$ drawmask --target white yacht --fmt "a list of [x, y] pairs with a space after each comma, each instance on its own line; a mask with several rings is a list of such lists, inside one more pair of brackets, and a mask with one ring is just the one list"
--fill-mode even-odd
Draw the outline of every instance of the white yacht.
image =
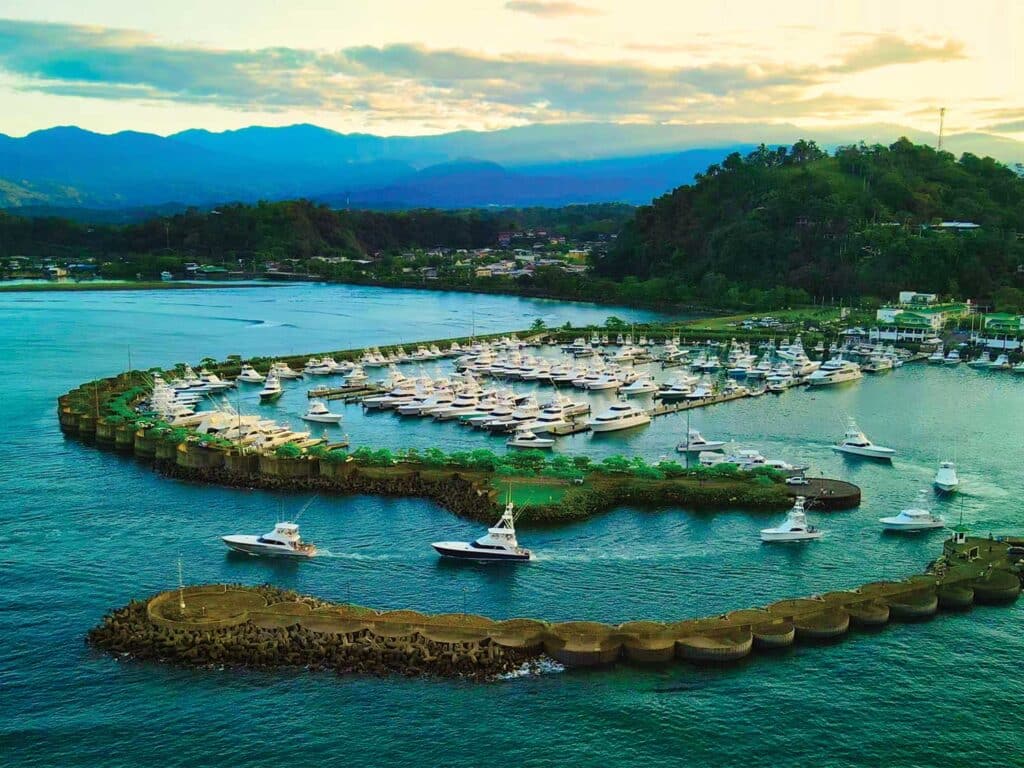
[[651, 422], [651, 417], [647, 412], [628, 403], [620, 402], [614, 404], [604, 412], [587, 421], [587, 425], [595, 432], [606, 432], [622, 430], [647, 424]]
[[878, 518], [885, 530], [894, 531], [916, 531], [943, 528], [945, 523], [942, 517], [934, 514], [924, 507], [926, 500], [926, 492], [920, 491], [917, 501], [918, 506], [902, 510], [897, 516]]
[[528, 428], [524, 427], [518, 427], [512, 437], [506, 440], [506, 445], [510, 447], [528, 449], [548, 449], [554, 446], [555, 440], [551, 438], [538, 437], [535, 433]]
[[959, 481], [955, 463], [950, 461], [941, 461], [933, 481], [935, 487], [940, 491], [946, 493], [953, 493], [958, 489]]
[[255, 556], [300, 557], [314, 557], [317, 553], [317, 548], [312, 544], [304, 542], [300, 538], [297, 524], [290, 522], [280, 522], [275, 525], [274, 530], [261, 536], [251, 535], [233, 535], [223, 536], [222, 540], [230, 549]]
[[521, 429], [527, 429], [535, 433], [539, 433], [550, 432], [555, 429], [568, 426], [570, 422], [567, 417], [563, 406], [553, 405], [544, 408], [535, 420], [522, 425]]
[[894, 449], [873, 444], [851, 419], [848, 425], [842, 441], [832, 446], [833, 450], [849, 454], [870, 458], [886, 460], [891, 460], [896, 453]]
[[818, 539], [823, 536], [823, 532], [807, 523], [804, 505], [805, 501], [804, 497], [797, 497], [795, 502], [784, 521], [777, 527], [760, 530], [760, 537], [763, 542], [792, 542]]
[[267, 375], [263, 388], [259, 394], [260, 402], [274, 402], [280, 398], [283, 392], [280, 382], [276, 375], [272, 373]]
[[931, 355], [927, 356], [927, 362], [930, 364], [943, 364], [946, 358], [943, 346], [940, 344]]
[[1024, 374], [1024, 361], [1014, 365], [1012, 369], [1014, 373], [1020, 374]]
[[954, 349], [948, 352], [945, 357], [943, 363], [946, 365], [956, 365], [962, 362], [961, 356], [958, 350]]
[[265, 377], [257, 371], [249, 364], [243, 364], [240, 373], [235, 380], [247, 383], [261, 383], [264, 381]]
[[322, 423], [330, 423], [337, 424], [343, 419], [343, 414], [332, 413], [324, 402], [320, 400], [315, 399], [310, 401], [307, 411], [301, 418], [306, 421]]
[[641, 375], [631, 383], [621, 389], [620, 393], [627, 396], [633, 396], [654, 393], [658, 391], [658, 386], [648, 375]]
[[725, 441], [706, 440], [697, 429], [691, 427], [688, 431], [687, 440], [678, 444], [676, 450], [681, 453], [699, 453], [703, 451], [723, 451], [726, 444]]
[[269, 370], [280, 379], [298, 379], [303, 377], [303, 372], [292, 369], [287, 363], [279, 362], [274, 362]]
[[1011, 368], [1008, 355], [1004, 353], [1000, 353], [993, 361], [989, 367], [990, 370], [1007, 370]]
[[976, 358], [971, 360], [967, 364], [969, 367], [987, 369], [993, 364], [989, 353], [987, 350]]
[[504, 561], [519, 562], [532, 560], [533, 556], [529, 550], [519, 546], [516, 536], [514, 526], [513, 503], [509, 500], [501, 517], [495, 525], [487, 530], [487, 534], [471, 542], [434, 542], [431, 546], [443, 557], [481, 561]]
[[200, 372], [200, 380], [212, 394], [225, 391], [236, 386], [234, 382], [220, 379], [220, 377], [204, 368]]
[[806, 378], [808, 385], [815, 386], [832, 385], [855, 380], [862, 378], [863, 374], [860, 366], [853, 362], [845, 360], [840, 356], [829, 359]]

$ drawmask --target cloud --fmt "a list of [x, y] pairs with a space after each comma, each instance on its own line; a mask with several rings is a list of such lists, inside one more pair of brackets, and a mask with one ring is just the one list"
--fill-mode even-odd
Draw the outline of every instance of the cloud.
[[479, 123], [483, 115], [490, 125], [577, 120], [632, 121], [706, 118], [714, 120], [752, 114], [782, 119], [798, 115], [831, 117], [838, 104], [861, 109], [884, 109], [882, 102], [826, 97], [819, 94], [842, 74], [891, 64], [959, 56], [958, 44], [924, 46], [885, 36], [827, 68], [770, 64], [710, 63], [687, 66], [652, 66], [649, 62], [592, 60], [552, 55], [491, 55], [460, 49], [436, 50], [413, 44], [349, 47], [334, 52], [280, 47], [245, 50], [167, 44], [138, 31], [49, 23], [0, 20], [0, 71], [13, 76], [17, 88], [26, 91], [109, 100], [211, 105], [232, 110], [269, 112], [320, 111], [358, 116], [365, 123], [412, 120], [435, 126]]
[[1024, 133], [1024, 119], [1017, 120], [987, 125], [982, 129], [999, 133]]
[[535, 0], [511, 0], [505, 3], [505, 8], [510, 11], [542, 17], [595, 16], [603, 14], [599, 10], [572, 2], [556, 0], [549, 1]]
[[897, 64], [908, 64], [929, 61], [951, 61], [965, 58], [963, 42], [953, 40], [947, 40], [935, 45], [913, 42], [894, 35], [882, 35], [875, 38], [868, 44], [846, 55], [840, 63], [829, 67], [829, 71], [837, 73], [856, 73]]

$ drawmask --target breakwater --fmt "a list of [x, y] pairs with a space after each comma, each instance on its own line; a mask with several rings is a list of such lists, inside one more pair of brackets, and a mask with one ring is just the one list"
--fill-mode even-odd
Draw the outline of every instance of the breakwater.
[[107, 652], [191, 666], [300, 667], [350, 673], [450, 676], [487, 680], [548, 656], [568, 666], [598, 666], [616, 662], [665, 663], [676, 659], [702, 663], [736, 661], [759, 649], [765, 651], [803, 642], [835, 641], [855, 627], [880, 627], [891, 620], [914, 621], [929, 618], [941, 610], [965, 610], [974, 603], [1001, 604], [1014, 601], [1021, 591], [1021, 541], [960, 537], [945, 541], [942, 554], [926, 572], [900, 581], [877, 581], [851, 590], [786, 600], [716, 616], [671, 622], [631, 621], [615, 625], [592, 621], [547, 622], [526, 617], [501, 621], [470, 614], [429, 615], [410, 610], [380, 612], [360, 606], [335, 604], [266, 586], [209, 585], [170, 590], [108, 613], [86, 639], [91, 645]]
[[[496, 485], [537, 483], [536, 468], [519, 475], [499, 475], [492, 469], [434, 466], [408, 461], [389, 461], [386, 466], [370, 466], [340, 451], [284, 457], [274, 452], [242, 451], [235, 446], [203, 441], [203, 437], [185, 430], [154, 428], [153, 423], [124, 415], [134, 400], [144, 395], [138, 374], [123, 374], [85, 386], [58, 399], [58, 417], [63, 433], [101, 449], [132, 455], [152, 465], [165, 477], [232, 487], [358, 495], [408, 496], [430, 499], [459, 516], [490, 523], [498, 513]], [[576, 479], [542, 477], [544, 483], [558, 488], [560, 499], [547, 505], [530, 505], [523, 522], [561, 522], [584, 519], [625, 503], [648, 507], [677, 506], [706, 509], [743, 507], [747, 509], [780, 510], [789, 505], [795, 490], [769, 478], [745, 473], [714, 475], [695, 470], [682, 476], [638, 477], [627, 471], [607, 472], [595, 467]], [[854, 490], [843, 495], [850, 505], [859, 502], [859, 488], [848, 486]]]

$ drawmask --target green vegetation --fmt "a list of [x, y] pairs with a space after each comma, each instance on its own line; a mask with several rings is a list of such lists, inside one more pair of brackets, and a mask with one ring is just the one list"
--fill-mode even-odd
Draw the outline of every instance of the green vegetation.
[[[909, 286], [921, 291], [989, 298], [1005, 287], [1024, 288], [1024, 275], [1017, 269], [1024, 261], [1024, 179], [992, 159], [965, 154], [961, 158], [901, 139], [889, 147], [860, 145], [841, 148], [832, 156], [803, 140], [790, 148], [761, 147], [745, 157], [735, 153], [698, 176], [695, 184], [682, 186], [638, 210], [606, 257], [594, 264], [599, 275], [628, 284], [644, 295], [678, 302], [699, 298], [719, 306], [809, 304], [813, 297], [888, 297]], [[977, 229], [957, 231], [935, 227], [939, 222], [959, 220], [980, 225]], [[1002, 296], [1007, 305], [1019, 303], [1019, 293]]]
[[[551, 234], [578, 240], [613, 235], [632, 214], [632, 207], [620, 204], [579, 205], [556, 209], [538, 208], [458, 211], [416, 210], [399, 212], [343, 211], [302, 200], [251, 205], [231, 204], [209, 212], [190, 209], [184, 213], [127, 225], [87, 224], [59, 218], [25, 218], [0, 212], [0, 258], [23, 257], [100, 264], [100, 274], [107, 279], [157, 279], [164, 270], [180, 273], [187, 262], [256, 271], [268, 262], [288, 261], [295, 270], [308, 269], [312, 258], [380, 259], [380, 279], [401, 275], [401, 263], [395, 258], [402, 249], [462, 249], [496, 247], [499, 232], [541, 227]], [[361, 265], [345, 262], [335, 264], [316, 262], [316, 273], [335, 279], [358, 277]]]

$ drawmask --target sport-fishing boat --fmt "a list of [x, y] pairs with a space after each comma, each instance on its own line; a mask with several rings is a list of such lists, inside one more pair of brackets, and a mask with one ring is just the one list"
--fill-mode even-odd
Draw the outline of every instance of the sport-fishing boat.
[[272, 373], [280, 379], [298, 379], [303, 377], [303, 372], [292, 369], [287, 363], [280, 362], [276, 362], [272, 364], [270, 371]]
[[548, 449], [554, 446], [555, 439], [539, 437], [528, 428], [520, 427], [515, 430], [514, 435], [506, 441], [506, 445], [513, 448], [534, 449]]
[[842, 441], [832, 446], [833, 450], [849, 454], [870, 458], [885, 460], [891, 460], [895, 453], [894, 449], [873, 444], [851, 419], [848, 425]]
[[1013, 372], [1019, 374], [1024, 374], [1024, 361], [1023, 361], [1012, 367]]
[[262, 383], [265, 377], [257, 371], [249, 364], [243, 364], [239, 375], [235, 380], [247, 383]]
[[482, 561], [500, 561], [523, 562], [531, 560], [533, 556], [530, 550], [519, 546], [514, 527], [513, 502], [509, 500], [501, 517], [495, 525], [487, 530], [487, 534], [471, 542], [435, 542], [431, 545], [442, 557]]
[[987, 369], [992, 365], [992, 361], [988, 351], [985, 351], [975, 359], [970, 360], [967, 364], [969, 367]]
[[1007, 370], [1011, 368], [1008, 355], [1004, 353], [998, 355], [988, 368], [991, 370]]
[[943, 528], [945, 523], [942, 517], [934, 514], [923, 506], [926, 500], [926, 492], [920, 491], [917, 501], [918, 506], [902, 510], [898, 515], [879, 518], [885, 530], [894, 531], [916, 531]]
[[954, 349], [948, 352], [945, 357], [943, 363], [945, 365], [956, 365], [962, 362], [961, 356], [958, 350]]
[[927, 361], [930, 364], [941, 364], [945, 362], [944, 347], [940, 344], [932, 354], [928, 356]]
[[261, 536], [251, 535], [233, 535], [223, 536], [222, 540], [230, 549], [255, 556], [286, 557], [313, 557], [318, 553], [315, 545], [301, 541], [297, 524], [292, 522], [280, 522], [275, 525], [274, 530]]
[[587, 425], [595, 432], [608, 432], [622, 430], [647, 424], [651, 422], [651, 417], [647, 412], [628, 403], [620, 402], [614, 404], [604, 412], [587, 421]]
[[280, 382], [276, 375], [272, 373], [266, 377], [263, 389], [259, 392], [260, 401], [265, 403], [270, 402], [274, 402], [280, 398], [283, 392]]
[[940, 491], [946, 493], [953, 493], [958, 489], [959, 481], [955, 463], [950, 461], [941, 461], [933, 481], [935, 487]]
[[658, 385], [650, 378], [646, 375], [642, 375], [632, 382], [621, 389], [620, 393], [627, 396], [631, 396], [654, 393], [658, 391]]
[[688, 430], [687, 440], [678, 444], [676, 450], [681, 453], [699, 453], [703, 451], [722, 451], [726, 445], [725, 441], [706, 440], [697, 429], [692, 428]]
[[834, 385], [859, 379], [863, 376], [861, 368], [857, 363], [845, 360], [840, 356], [836, 356], [827, 361], [817, 370], [810, 374], [807, 378], [807, 383], [812, 386]]
[[804, 497], [797, 497], [793, 506], [788, 513], [786, 518], [779, 526], [760, 530], [760, 537], [763, 542], [794, 542], [818, 539], [823, 536], [823, 532], [817, 528], [808, 524], [806, 520]]
[[301, 418], [306, 421], [324, 423], [338, 423], [343, 419], [343, 414], [332, 413], [323, 401], [315, 399], [311, 400], [307, 411]]

